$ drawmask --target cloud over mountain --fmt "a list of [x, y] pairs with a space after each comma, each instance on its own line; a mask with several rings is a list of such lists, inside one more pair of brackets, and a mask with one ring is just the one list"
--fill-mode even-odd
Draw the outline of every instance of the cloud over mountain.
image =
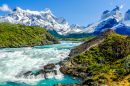
[[3, 4], [1, 8], [0, 6], [0, 10], [3, 11], [7, 11], [12, 12], [11, 8], [9, 8], [7, 4]]

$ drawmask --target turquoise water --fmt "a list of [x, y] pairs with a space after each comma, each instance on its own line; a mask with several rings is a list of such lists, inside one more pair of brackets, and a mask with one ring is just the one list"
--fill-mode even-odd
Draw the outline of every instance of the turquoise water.
[[59, 75], [49, 74], [48, 75], [47, 79], [46, 79], [43, 77], [33, 77], [35, 76], [27, 77], [27, 78], [20, 76], [22, 77], [15, 77], [21, 75], [27, 72], [27, 71], [31, 71], [34, 73], [38, 72], [39, 70], [43, 69], [43, 66], [47, 64], [54, 63], [54, 64], [60, 61], [61, 61], [67, 57], [68, 57], [69, 53], [70, 53], [70, 49], [71, 49], [78, 45], [82, 43], [82, 42], [65, 41], [61, 41], [60, 40], [61, 44], [48, 45], [40, 46], [31, 47], [15, 48], [6, 48], [0, 49], [0, 85], [9, 86], [51, 86], [55, 84], [61, 83], [62, 84], [69, 84], [76, 83], [82, 80], [78, 79], [77, 77], [76, 80], [73, 80], [73, 77], [67, 76], [62, 74], [59, 70], [59, 66], [57, 65], [55, 69], [57, 70], [58, 74]]
[[[60, 83], [63, 84], [72, 84], [77, 83], [83, 80], [77, 78], [75, 79], [74, 80], [72, 76], [68, 76], [66, 74], [62, 80], [58, 80], [54, 78], [42, 80], [36, 83], [37, 84], [32, 86], [54, 86], [52, 85]], [[33, 85], [28, 85], [24, 83], [18, 83], [12, 82], [8, 82], [7, 81], [6, 86], [31, 86]]]

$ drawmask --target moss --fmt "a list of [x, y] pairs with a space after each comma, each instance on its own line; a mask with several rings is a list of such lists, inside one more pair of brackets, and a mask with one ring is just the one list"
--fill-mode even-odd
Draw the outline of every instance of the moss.
[[1, 48], [6, 47], [15, 47], [30, 46], [43, 45], [57, 43], [59, 42], [50, 34], [49, 34], [47, 30], [43, 28], [30, 26], [25, 26], [17, 24], [5, 23], [0, 23], [0, 46]]

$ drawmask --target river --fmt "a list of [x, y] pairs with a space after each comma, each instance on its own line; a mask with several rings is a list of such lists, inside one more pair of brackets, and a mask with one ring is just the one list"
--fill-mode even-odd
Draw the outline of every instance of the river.
[[38, 72], [39, 70], [43, 69], [43, 66], [51, 63], [55, 64], [63, 60], [68, 57], [69, 54], [71, 49], [78, 45], [79, 45], [84, 42], [63, 41], [59, 41], [62, 43], [60, 44], [47, 45], [31, 47], [15, 48], [4, 48], [0, 49], [0, 85], [9, 86], [52, 86], [55, 84], [61, 83], [62, 84], [71, 84], [76, 83], [81, 81], [81, 79], [76, 78], [74, 81], [73, 77], [72, 77], [65, 75], [63, 75], [59, 70], [59, 65], [56, 65], [56, 69], [58, 73], [58, 75], [50, 74], [48, 74], [48, 76], [46, 79], [43, 77], [23, 77], [22, 76], [18, 77], [17, 76], [21, 75], [29, 71], [31, 71], [34, 73]]

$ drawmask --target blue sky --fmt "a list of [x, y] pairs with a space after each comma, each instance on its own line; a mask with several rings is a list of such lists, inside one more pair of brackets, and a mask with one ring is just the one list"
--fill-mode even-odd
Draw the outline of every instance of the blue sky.
[[[67, 20], [70, 25], [73, 24], [78, 24], [82, 26], [87, 26], [87, 24], [97, 22], [100, 18], [103, 11], [107, 10], [111, 10], [116, 7], [117, 4], [120, 8], [121, 5], [123, 7], [120, 9], [124, 17], [124, 13], [129, 9], [130, 9], [130, 0], [0, 0], [0, 6], [1, 8], [3, 4], [7, 4], [9, 8], [13, 10], [16, 6], [21, 8], [25, 10], [28, 9], [32, 11], [42, 11], [46, 9], [44, 8], [49, 8], [56, 17], [63, 17]], [[4, 10], [2, 12], [0, 9], [0, 16], [7, 15], [5, 14], [11, 13]]]

